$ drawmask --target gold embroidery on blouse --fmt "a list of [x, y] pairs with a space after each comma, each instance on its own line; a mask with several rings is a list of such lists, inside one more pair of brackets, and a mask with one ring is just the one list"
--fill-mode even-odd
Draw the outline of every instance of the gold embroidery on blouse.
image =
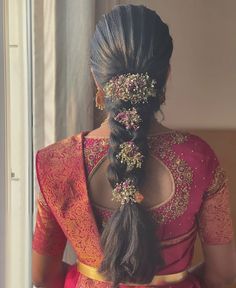
[[224, 244], [228, 243], [232, 240], [233, 236], [233, 227], [231, 211], [230, 206], [230, 194], [229, 190], [228, 183], [225, 183], [220, 190], [217, 191], [217, 193], [212, 194], [211, 197], [205, 199], [199, 212], [198, 217], [199, 234], [201, 241], [210, 245]]
[[[163, 138], [158, 134], [148, 139], [148, 144], [150, 149], [150, 153], [155, 159], [158, 154], [158, 160], [161, 160], [167, 167], [172, 174], [174, 179], [175, 184], [175, 188], [174, 195], [170, 199], [170, 200], [160, 205], [156, 208], [150, 210], [151, 215], [156, 223], [162, 224], [171, 222], [182, 215], [186, 210], [188, 206], [192, 180], [193, 180], [193, 172], [190, 166], [182, 159], [176, 154], [172, 146], [175, 144], [179, 144], [183, 143], [188, 140], [189, 134], [186, 132], [177, 132], [168, 133], [167, 137]], [[95, 144], [93, 148], [86, 149], [86, 159], [90, 159], [90, 164], [93, 168], [90, 173], [94, 174], [93, 173], [96, 169], [101, 163], [99, 160], [94, 167], [94, 160], [97, 154], [99, 149], [104, 150], [104, 147], [102, 148]], [[104, 227], [106, 225], [106, 221], [103, 220], [102, 226]], [[108, 144], [107, 140], [102, 146]], [[104, 156], [100, 160], [104, 160]]]
[[210, 196], [214, 194], [218, 191], [222, 189], [225, 183], [228, 182], [228, 178], [227, 178], [225, 170], [219, 165], [215, 170], [214, 173], [212, 181], [210, 185], [205, 194], [205, 198], [206, 197]]
[[105, 155], [109, 144], [109, 139], [103, 139], [100, 141], [98, 146], [96, 142], [92, 143], [94, 144], [91, 148], [91, 145], [89, 145], [89, 147], [84, 146], [84, 153], [87, 164], [90, 167], [92, 167], [90, 172], [89, 173], [88, 177], [88, 181], [90, 181], [92, 177], [101, 164], [105, 161], [106, 157], [99, 157], [105, 153]]
[[171, 222], [182, 215], [186, 210], [188, 206], [191, 187], [191, 185], [193, 178], [193, 172], [190, 166], [182, 159], [176, 154], [172, 146], [175, 144], [180, 144], [185, 142], [188, 138], [188, 133], [183, 132], [179, 133], [178, 132], [174, 132], [169, 135], [170, 137], [163, 140], [165, 141], [160, 140], [156, 142], [155, 140], [149, 144], [150, 148], [150, 153], [155, 154], [157, 153], [162, 161], [164, 161], [172, 173], [175, 181], [175, 193], [171, 200], [165, 204], [161, 206], [155, 211], [155, 209], [151, 212], [157, 212], [152, 214], [156, 222], [162, 224]]
[[105, 162], [106, 158], [107, 160], [107, 155], [103, 156], [102, 157], [96, 164], [92, 169], [89, 174], [88, 177], [88, 182], [92, 181], [91, 180], [91, 179], [96, 172], [99, 168], [102, 163]]

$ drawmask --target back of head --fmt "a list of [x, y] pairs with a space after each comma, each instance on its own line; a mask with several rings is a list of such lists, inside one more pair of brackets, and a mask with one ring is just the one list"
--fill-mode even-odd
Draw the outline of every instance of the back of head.
[[[116, 288], [119, 282], [149, 283], [157, 270], [163, 265], [158, 240], [156, 236], [155, 226], [149, 214], [140, 202], [131, 197], [131, 191], [139, 191], [144, 178], [145, 166], [145, 158], [148, 152], [147, 133], [150, 122], [155, 112], [159, 110], [165, 95], [165, 88], [169, 70], [169, 63], [173, 48], [172, 40], [168, 27], [155, 12], [143, 6], [128, 5], [117, 6], [107, 14], [103, 15], [96, 27], [95, 33], [91, 43], [91, 66], [97, 82], [103, 87], [106, 94], [105, 101], [105, 107], [109, 115], [109, 122], [111, 130], [109, 155], [108, 179], [113, 189], [113, 198], [120, 200], [122, 205], [115, 212], [104, 229], [101, 239], [104, 255], [99, 271], [112, 281]], [[142, 93], [137, 96], [143, 97], [143, 101], [127, 101], [128, 97], [124, 98], [118, 98], [119, 91], [130, 93], [130, 82]], [[123, 86], [126, 82], [129, 86], [125, 91]], [[149, 84], [149, 88], [143, 87], [143, 83]]]

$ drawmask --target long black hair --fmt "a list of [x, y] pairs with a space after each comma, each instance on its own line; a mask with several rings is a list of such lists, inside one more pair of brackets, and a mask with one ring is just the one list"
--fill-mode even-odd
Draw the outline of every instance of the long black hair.
[[[169, 70], [169, 61], [172, 54], [173, 45], [168, 26], [161, 19], [156, 12], [141, 5], [120, 5], [111, 10], [108, 14], [104, 14], [97, 24], [94, 36], [91, 43], [91, 67], [97, 82], [103, 87], [114, 76], [130, 73], [146, 73], [158, 83], [156, 97], [150, 97], [149, 103], [133, 104], [121, 100], [113, 101], [108, 97], [105, 98], [105, 109], [109, 113], [110, 137], [110, 146], [108, 155], [109, 161], [107, 176], [112, 188], [117, 184], [129, 178], [139, 189], [144, 179], [145, 165], [140, 168], [135, 168], [130, 171], [125, 165], [118, 160], [116, 156], [120, 148], [120, 144], [131, 140], [136, 144], [144, 156], [148, 154], [147, 133], [152, 117], [160, 108], [164, 94]], [[149, 213], [141, 203], [127, 203], [115, 211], [102, 232], [101, 243], [104, 254], [104, 258], [99, 268], [99, 272], [103, 273], [107, 279], [113, 282], [113, 287], [118, 287], [118, 283], [130, 282], [135, 283], [148, 283], [162, 266], [163, 262], [153, 220]], [[135, 106], [142, 120], [139, 130], [128, 130], [120, 123], [113, 118], [124, 108], [128, 109]]]

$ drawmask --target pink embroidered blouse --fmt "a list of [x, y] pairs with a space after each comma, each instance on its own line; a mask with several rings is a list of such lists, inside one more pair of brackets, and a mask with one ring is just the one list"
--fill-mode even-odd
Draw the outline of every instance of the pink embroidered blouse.
[[[149, 210], [154, 220], [157, 224], [157, 231], [159, 239], [161, 239], [162, 251], [165, 262], [165, 266], [158, 274], [168, 274], [175, 273], [187, 269], [191, 264], [196, 236], [198, 233], [202, 242], [209, 245], [216, 245], [225, 244], [231, 241], [233, 237], [232, 220], [230, 214], [228, 180], [225, 172], [212, 148], [201, 138], [193, 134], [183, 131], [174, 131], [157, 135], [148, 138], [149, 148], [149, 152], [156, 158], [163, 162], [171, 172], [175, 185], [175, 190], [173, 195], [166, 201], [162, 204]], [[66, 242], [66, 238], [61, 228], [41, 195], [38, 201], [38, 211], [33, 243], [33, 249], [42, 254], [57, 255], [63, 252]], [[96, 168], [106, 157], [109, 146], [109, 140], [105, 138], [89, 138], [89, 135], [84, 141], [83, 146], [85, 165], [88, 179]], [[112, 211], [93, 204], [93, 210], [100, 233], [111, 215]], [[197, 279], [192, 282], [196, 281], [193, 286], [187, 279], [185, 285], [179, 286], [177, 285], [172, 287], [200, 287]], [[80, 283], [91, 281], [84, 276], [80, 275]], [[77, 287], [94, 287], [86, 284]], [[108, 287], [109, 286], [100, 286], [97, 282], [96, 287]], [[76, 136], [73, 136], [76, 142]]]

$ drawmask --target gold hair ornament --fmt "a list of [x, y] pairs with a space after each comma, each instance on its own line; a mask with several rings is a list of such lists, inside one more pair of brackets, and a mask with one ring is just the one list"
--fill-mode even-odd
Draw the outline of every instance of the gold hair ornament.
[[129, 73], [116, 76], [111, 79], [105, 84], [103, 88], [106, 98], [111, 98], [111, 101], [121, 100], [126, 102], [128, 101], [132, 104], [147, 103], [149, 98], [157, 96], [157, 80], [151, 79], [148, 73], [138, 73], [134, 74]]
[[116, 156], [116, 158], [120, 160], [121, 163], [125, 163], [126, 164], [128, 169], [131, 170], [134, 168], [141, 168], [144, 158], [144, 157], [139, 151], [139, 147], [132, 141], [128, 141], [119, 145], [120, 151]]
[[134, 131], [138, 130], [140, 126], [139, 125], [142, 121], [142, 120], [135, 107], [132, 107], [132, 110], [131, 108], [127, 109], [124, 109], [115, 116], [114, 119], [125, 127], [127, 131], [128, 130], [133, 129]]
[[129, 203], [129, 202], [134, 203], [139, 203], [143, 201], [144, 197], [136, 188], [132, 180], [128, 178], [124, 181], [116, 184], [115, 188], [114, 188], [112, 193], [113, 195], [112, 201], [116, 201], [120, 203], [122, 205]]

